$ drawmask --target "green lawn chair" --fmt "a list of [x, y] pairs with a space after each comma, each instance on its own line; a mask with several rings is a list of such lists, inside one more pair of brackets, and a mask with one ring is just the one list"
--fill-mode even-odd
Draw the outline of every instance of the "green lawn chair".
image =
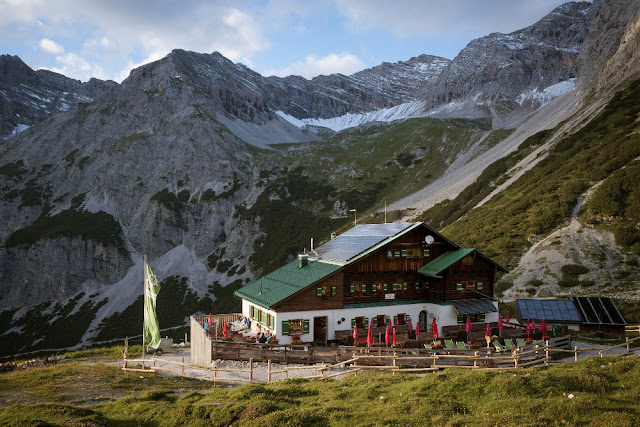
[[505, 338], [505, 346], [508, 351], [513, 351], [514, 349], [513, 342], [511, 338]]
[[463, 342], [456, 342], [457, 349], [464, 350], [468, 349], [467, 348], [465, 343]]
[[524, 338], [516, 338], [516, 343], [518, 347], [523, 348], [526, 346], [526, 343]]
[[455, 350], [456, 348], [453, 342], [453, 340], [444, 340], [445, 346], [445, 348], [451, 350]]
[[505, 349], [502, 346], [499, 341], [495, 340], [491, 342], [493, 343], [492, 344], [498, 353], [502, 353]]

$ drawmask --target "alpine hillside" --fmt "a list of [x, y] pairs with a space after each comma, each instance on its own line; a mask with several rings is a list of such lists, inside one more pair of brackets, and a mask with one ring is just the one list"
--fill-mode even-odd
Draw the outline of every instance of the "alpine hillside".
[[[232, 291], [308, 248], [311, 237], [319, 244], [354, 221], [349, 209], [357, 209], [359, 221], [382, 221], [385, 202], [390, 206], [389, 220], [423, 219], [462, 244], [478, 248], [512, 270], [500, 283], [505, 296], [562, 294], [576, 291], [639, 298], [630, 284], [640, 268], [640, 233], [634, 211], [639, 196], [634, 181], [640, 154], [639, 127], [638, 0], [611, 0], [565, 4], [528, 28], [506, 35], [497, 33], [472, 41], [453, 61], [424, 54], [396, 64], [385, 63], [349, 76], [265, 77], [216, 53], [204, 54], [176, 49], [164, 58], [135, 69], [121, 84], [95, 81], [56, 86], [44, 77], [54, 73], [30, 70], [8, 72], [20, 59], [5, 56], [0, 65], [2, 112], [8, 138], [0, 142], [0, 331], [3, 355], [84, 345], [138, 335], [142, 324], [142, 258], [145, 253], [162, 284], [157, 310], [162, 328], [183, 327], [189, 315], [198, 312], [226, 312], [238, 310]], [[27, 91], [51, 102], [38, 110]], [[547, 244], [563, 255], [551, 257], [540, 250]], [[616, 280], [602, 277], [609, 270]]]

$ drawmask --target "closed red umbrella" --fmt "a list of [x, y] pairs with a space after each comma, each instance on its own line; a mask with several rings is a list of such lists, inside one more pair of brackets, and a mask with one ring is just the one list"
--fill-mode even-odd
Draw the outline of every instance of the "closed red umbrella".
[[367, 336], [367, 346], [371, 346], [373, 344], [372, 333], [372, 329], [368, 329]]
[[506, 314], [506, 323], [509, 324], [510, 324], [510, 318], [509, 311], [507, 311]]
[[408, 326], [408, 330], [410, 333], [413, 329], [412, 322], [410, 318], [409, 319]]
[[356, 342], [358, 337], [357, 324], [354, 323], [354, 328], [353, 333], [354, 345]]
[[416, 324], [415, 332], [416, 338], [418, 338], [420, 334], [420, 330], [419, 323], [418, 321]]
[[503, 322], [502, 315], [499, 315], [498, 324], [499, 331], [500, 330], [504, 329], [503, 328]]
[[223, 322], [223, 326], [222, 333], [224, 337], [227, 337], [228, 333], [227, 322], [225, 322], [227, 321]]
[[526, 326], [526, 333], [528, 334], [532, 333], [531, 332], [530, 320], [528, 318]]
[[486, 329], [485, 336], [491, 336], [491, 330], [490, 325], [488, 322], [486, 325]]
[[389, 332], [389, 328], [386, 328], [385, 331], [385, 344], [388, 345], [390, 341]]
[[399, 328], [399, 323], [398, 316], [395, 316], [395, 327], [396, 329]]
[[469, 318], [468, 316], [466, 324], [466, 328], [465, 329], [468, 334], [472, 329], [470, 316]]
[[213, 323], [212, 322], [212, 315], [210, 312], [208, 319], [208, 323], [209, 327], [212, 327]]
[[546, 324], [544, 318], [541, 321], [541, 331], [543, 334], [548, 332], [547, 329]]
[[536, 328], [535, 318], [532, 318], [532, 325], [531, 327], [533, 332], [535, 332]]
[[432, 329], [434, 337], [434, 339], [438, 339], [438, 328], [435, 317], [434, 317], [432, 321]]
[[393, 331], [392, 342], [393, 345], [396, 345], [397, 344], [396, 337], [396, 330], [394, 327]]

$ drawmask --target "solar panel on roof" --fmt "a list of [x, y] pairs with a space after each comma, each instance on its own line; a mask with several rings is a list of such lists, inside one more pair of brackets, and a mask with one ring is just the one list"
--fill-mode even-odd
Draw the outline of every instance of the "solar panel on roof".
[[573, 303], [574, 302], [563, 300], [526, 300], [517, 300], [518, 309], [523, 321], [533, 318], [537, 320], [545, 319], [546, 321], [581, 322], [580, 316]]
[[411, 223], [395, 223], [391, 224], [365, 224], [356, 226], [332, 240], [318, 247], [315, 251], [320, 259], [327, 259], [341, 261], [346, 261], [365, 251], [386, 239], [395, 235], [409, 227], [415, 225]]

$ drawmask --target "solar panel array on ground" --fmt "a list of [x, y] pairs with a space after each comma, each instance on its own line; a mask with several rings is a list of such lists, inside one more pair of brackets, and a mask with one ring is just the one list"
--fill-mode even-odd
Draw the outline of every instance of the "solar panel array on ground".
[[568, 300], [545, 300], [523, 299], [517, 299], [517, 305], [519, 314], [522, 321], [533, 319], [539, 321], [543, 319], [548, 322], [563, 322], [580, 323], [582, 320], [573, 302]]
[[318, 247], [315, 251], [320, 259], [340, 261], [347, 261], [360, 254], [388, 238], [393, 236], [416, 224], [414, 223], [394, 223], [390, 224], [367, 224], [359, 225], [340, 235], [334, 239]]

